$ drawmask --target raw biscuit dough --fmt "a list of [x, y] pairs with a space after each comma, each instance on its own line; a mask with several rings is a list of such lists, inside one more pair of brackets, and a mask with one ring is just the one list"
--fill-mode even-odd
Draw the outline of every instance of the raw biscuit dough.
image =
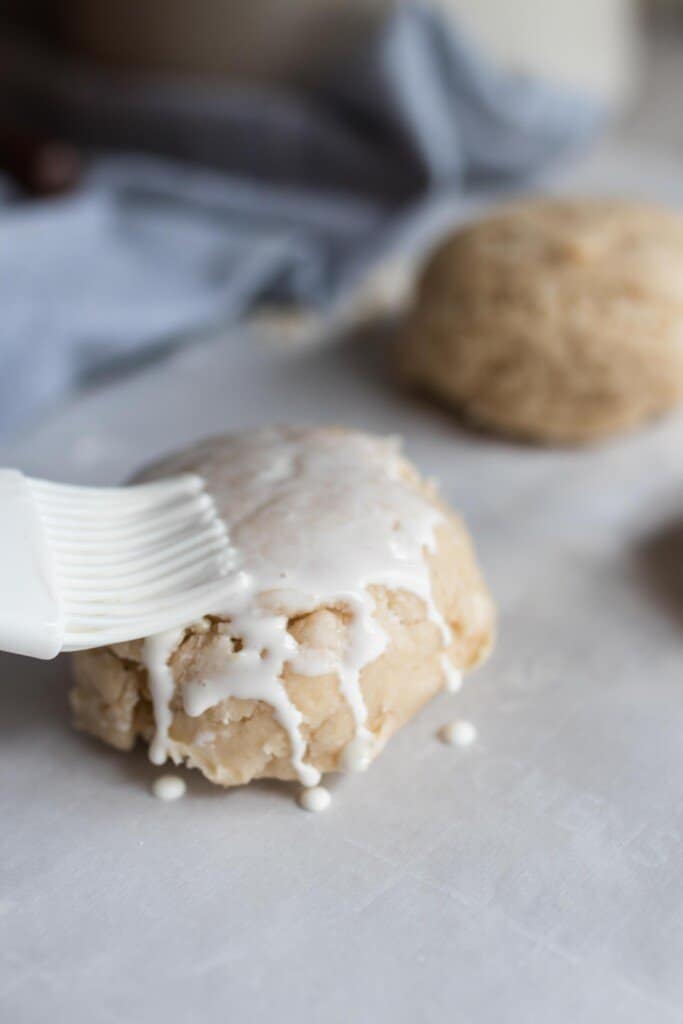
[[432, 255], [422, 275], [417, 300], [402, 337], [400, 361], [404, 376], [444, 400], [473, 422], [502, 433], [547, 443], [583, 443], [626, 430], [673, 407], [683, 396], [683, 217], [670, 210], [624, 201], [542, 199], [510, 206], [456, 232]]
[[[256, 778], [294, 779], [288, 734], [277, 721], [272, 706], [266, 701], [228, 697], [193, 718], [182, 705], [185, 687], [223, 670], [242, 643], [231, 623], [212, 615], [187, 627], [169, 660], [174, 682], [169, 748], [172, 759], [198, 768], [209, 780], [227, 786], [242, 784]], [[376, 600], [375, 615], [387, 634], [386, 650], [363, 668], [359, 679], [375, 756], [390, 736], [444, 685], [444, 641], [423, 600], [409, 590], [373, 585], [368, 588]], [[454, 668], [464, 670], [476, 665], [489, 652], [493, 631], [493, 606], [477, 565], [467, 530], [407, 461], [397, 455], [401, 485], [438, 510], [433, 551], [425, 551], [433, 603], [452, 629], [448, 654]], [[156, 729], [141, 640], [81, 653], [74, 657], [75, 684], [70, 697], [77, 726], [123, 751], [131, 749], [139, 736], [149, 743]], [[306, 742], [306, 762], [323, 772], [341, 768], [345, 748], [354, 736], [354, 720], [334, 672], [315, 675], [297, 674], [287, 663], [281, 677], [288, 696], [302, 715], [301, 732]], [[339, 653], [347, 641], [351, 614], [342, 601], [295, 614], [285, 611], [288, 631], [303, 651]], [[197, 449], [172, 468], [201, 472], [210, 482], [216, 465], [229, 455], [234, 439], [229, 437]], [[380, 444], [379, 440], [338, 430], [285, 431], [284, 437], [299, 436], [308, 444], [330, 446], [346, 444], [349, 437], [359, 443]], [[221, 495], [215, 497], [221, 511]]]

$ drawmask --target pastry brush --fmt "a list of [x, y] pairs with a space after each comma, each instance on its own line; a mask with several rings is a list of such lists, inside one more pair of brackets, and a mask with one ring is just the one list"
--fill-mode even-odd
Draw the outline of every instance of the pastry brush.
[[98, 488], [63, 485], [29, 477], [14, 469], [0, 469], [0, 650], [47, 659], [63, 651], [86, 649], [140, 638], [188, 624], [218, 605], [227, 588], [241, 587], [243, 574], [234, 571], [234, 556], [225, 527], [201, 478], [190, 474], [122, 488]]

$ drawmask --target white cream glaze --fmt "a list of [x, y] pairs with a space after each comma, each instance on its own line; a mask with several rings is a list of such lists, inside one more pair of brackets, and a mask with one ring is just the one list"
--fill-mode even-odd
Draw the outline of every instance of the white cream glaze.
[[441, 664], [444, 675], [445, 684], [444, 686], [445, 690], [451, 693], [457, 692], [462, 688], [463, 682], [463, 675], [462, 671], [454, 666], [448, 654], [444, 652], [441, 656]]
[[325, 787], [320, 786], [316, 786], [311, 788], [304, 788], [300, 793], [298, 799], [299, 804], [304, 810], [315, 813], [321, 812], [327, 809], [331, 803], [331, 795]]
[[472, 745], [477, 737], [477, 731], [475, 726], [470, 722], [466, 720], [456, 720], [443, 727], [440, 731], [440, 736], [443, 741], [450, 745], [464, 747]]
[[155, 780], [152, 787], [154, 795], [159, 799], [165, 802], [175, 801], [183, 797], [186, 792], [186, 782], [179, 776], [165, 774]]
[[184, 629], [174, 629], [155, 635], [145, 640], [143, 647], [142, 660], [147, 671], [150, 689], [153, 701], [155, 720], [155, 733], [149, 747], [149, 758], [152, 763], [159, 765], [164, 764], [168, 756], [168, 734], [172, 719], [171, 701], [175, 686], [173, 675], [169, 663], [171, 655], [184, 636]]
[[[242, 643], [216, 675], [185, 684], [182, 695], [185, 713], [194, 717], [231, 696], [268, 702], [289, 737], [293, 767], [304, 786], [316, 786], [321, 774], [305, 761], [306, 749], [301, 713], [290, 700], [280, 677], [286, 664], [305, 676], [335, 671], [357, 727], [340, 766], [344, 770], [364, 770], [371, 758], [373, 737], [366, 725], [367, 712], [359, 682], [362, 669], [385, 651], [388, 639], [374, 614], [375, 602], [368, 588], [374, 584], [411, 591], [425, 602], [430, 618], [438, 625], [445, 646], [451, 635], [433, 600], [426, 553], [433, 550], [441, 512], [416, 488], [416, 479], [401, 456], [399, 441], [337, 431], [279, 428], [214, 440], [154, 468], [155, 477], [191, 469], [203, 477], [229, 533], [233, 564], [226, 578], [226, 597], [205, 613], [231, 622], [230, 634]], [[144, 651], [157, 728], [149, 753], [156, 764], [173, 751], [168, 732], [172, 717], [169, 704], [175, 686], [168, 661], [179, 641], [177, 632], [146, 640]], [[329, 652], [300, 648], [287, 629], [288, 618], [326, 606], [342, 607], [350, 616], [344, 649], [335, 659]]]
[[364, 734], [359, 732], [347, 745], [340, 756], [339, 767], [341, 771], [349, 773], [358, 773], [366, 771], [371, 763], [374, 745], [374, 737], [366, 729]]

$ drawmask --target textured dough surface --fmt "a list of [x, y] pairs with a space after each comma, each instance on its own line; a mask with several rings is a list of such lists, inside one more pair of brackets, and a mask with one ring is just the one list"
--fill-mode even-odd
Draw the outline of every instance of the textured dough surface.
[[486, 219], [457, 231], [432, 255], [422, 275], [417, 301], [402, 336], [400, 361], [404, 376], [451, 404], [466, 417], [484, 427], [531, 440], [560, 443], [586, 442], [629, 429], [677, 404], [683, 397], [683, 217], [672, 211], [626, 201], [568, 200], [536, 200], [504, 208]]
[[[228, 622], [209, 616], [189, 627], [169, 660], [175, 682], [170, 750], [174, 761], [199, 768], [209, 780], [227, 786], [246, 783], [255, 778], [294, 779], [287, 734], [277, 722], [271, 706], [263, 701], [228, 698], [194, 718], [183, 710], [183, 688], [226, 664], [239, 643]], [[360, 682], [368, 713], [368, 725], [375, 738], [375, 755], [389, 737], [443, 687], [443, 640], [422, 599], [407, 591], [372, 585], [377, 616], [390, 639], [384, 653], [363, 669]], [[149, 743], [154, 733], [154, 717], [142, 656], [142, 640], [76, 654], [73, 659], [75, 683], [70, 696], [77, 726], [122, 750], [130, 750], [139, 736]], [[437, 528], [435, 550], [427, 555], [435, 604], [454, 631], [450, 652], [452, 664], [464, 670], [475, 665], [489, 652], [493, 635], [494, 608], [477, 566], [469, 536], [462, 522], [446, 508], [408, 462], [404, 462], [406, 486], [414, 488], [442, 509], [444, 518]], [[322, 771], [336, 770], [342, 752], [354, 733], [354, 721], [334, 674], [312, 676], [295, 674], [287, 664], [282, 677], [290, 698], [303, 715], [302, 731], [307, 743], [306, 761]], [[344, 607], [325, 606], [288, 619], [288, 630], [303, 648], [338, 651], [344, 643], [349, 614]]]

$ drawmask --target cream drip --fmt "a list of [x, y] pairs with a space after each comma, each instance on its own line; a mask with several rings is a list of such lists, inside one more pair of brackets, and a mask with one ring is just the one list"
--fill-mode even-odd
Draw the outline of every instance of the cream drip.
[[463, 675], [462, 671], [454, 666], [448, 654], [444, 652], [441, 656], [441, 664], [444, 676], [445, 683], [444, 687], [447, 692], [453, 693], [457, 692], [462, 688], [463, 682]]
[[149, 747], [149, 759], [153, 764], [160, 765], [165, 764], [169, 751], [169, 730], [172, 719], [171, 701], [175, 687], [173, 675], [169, 663], [171, 655], [183, 637], [184, 631], [180, 629], [167, 631], [153, 636], [145, 640], [143, 647], [143, 663], [147, 670], [150, 689], [153, 702], [155, 722], [155, 732]]
[[[388, 640], [374, 613], [376, 605], [368, 587], [378, 585], [411, 591], [423, 600], [446, 645], [451, 633], [434, 603], [426, 552], [433, 551], [441, 511], [416, 488], [417, 477], [401, 457], [396, 439], [379, 439], [356, 433], [280, 428], [211, 441], [154, 469], [156, 477], [190, 469], [203, 476], [229, 534], [231, 567], [227, 574], [225, 597], [205, 613], [230, 621], [230, 633], [242, 643], [217, 674], [184, 685], [182, 699], [185, 712], [194, 717], [231, 696], [268, 702], [289, 738], [293, 767], [304, 786], [316, 786], [321, 774], [305, 761], [306, 743], [301, 729], [303, 716], [289, 698], [280, 677], [286, 664], [305, 676], [335, 671], [355, 721], [355, 735], [341, 759], [342, 770], [364, 770], [371, 760], [373, 736], [366, 726], [367, 712], [360, 685], [361, 670], [384, 652]], [[147, 639], [142, 650], [155, 712], [156, 730], [150, 749], [151, 760], [160, 765], [172, 751], [169, 733], [174, 682], [169, 660], [179, 641], [178, 631]], [[324, 606], [343, 607], [350, 617], [344, 650], [337, 654], [300, 647], [287, 629], [288, 619]]]
[[366, 771], [370, 764], [372, 759], [374, 744], [374, 736], [366, 730], [363, 732], [359, 731], [355, 737], [347, 744], [340, 757], [339, 767], [342, 771], [350, 773], [357, 773]]

